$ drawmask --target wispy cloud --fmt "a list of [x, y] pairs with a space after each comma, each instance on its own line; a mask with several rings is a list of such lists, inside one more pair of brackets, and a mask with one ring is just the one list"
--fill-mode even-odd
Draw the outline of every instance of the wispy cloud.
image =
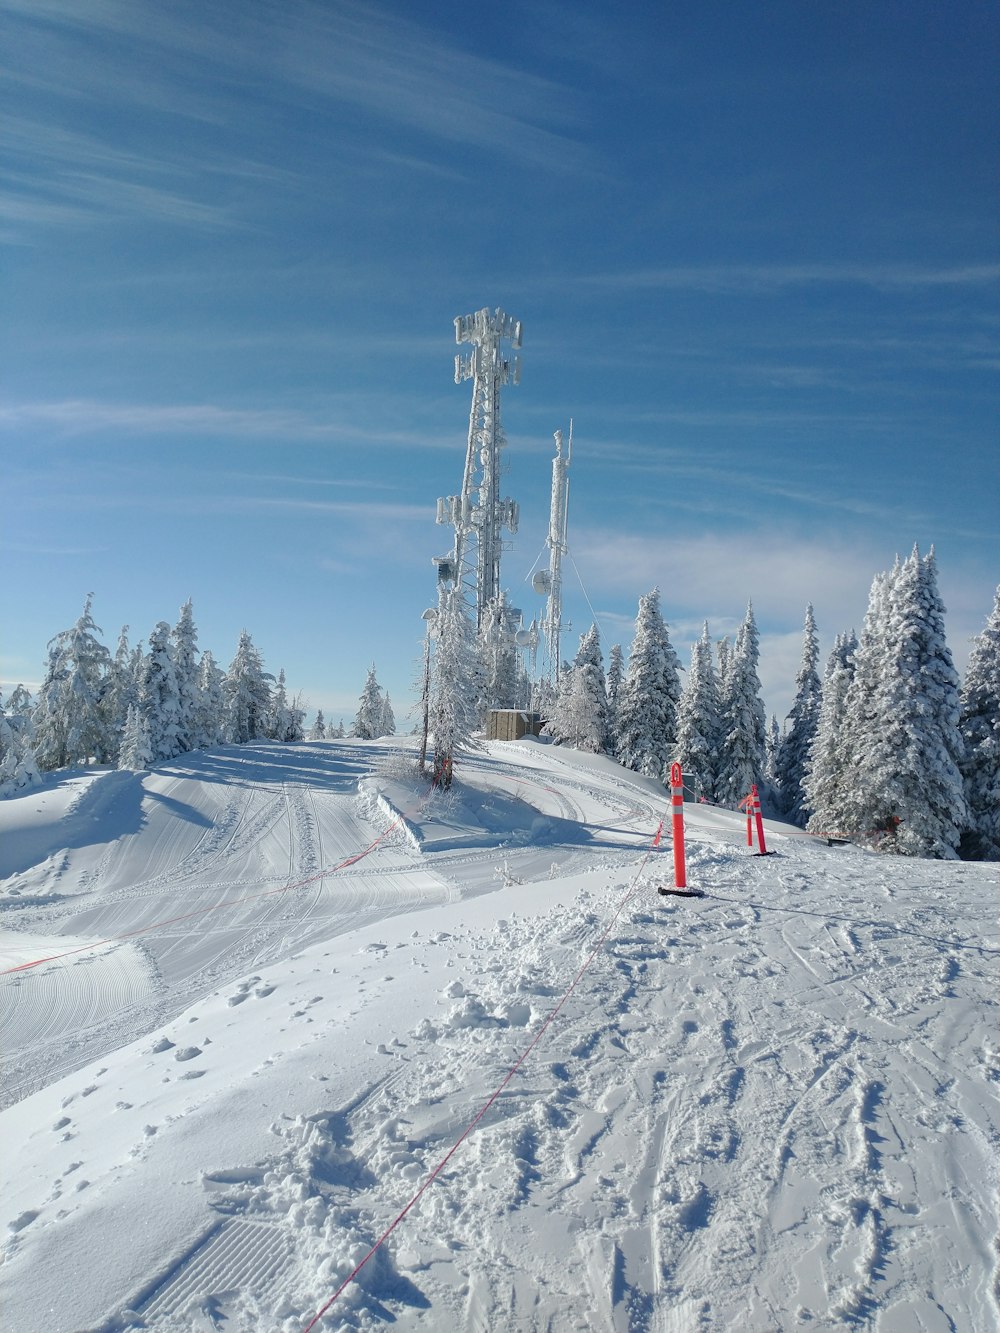
[[[232, 98], [246, 93], [248, 74], [267, 67], [269, 95], [296, 104], [321, 100], [353, 106], [370, 118], [451, 144], [464, 144], [551, 170], [592, 169], [596, 163], [590, 150], [573, 134], [575, 98], [556, 81], [482, 55], [390, 9], [343, 0], [335, 4], [302, 2], [295, 6], [294, 21], [283, 11], [248, 10], [235, 28], [215, 23], [209, 11], [193, 10], [194, 19], [166, 10], [153, 24], [147, 10], [110, 0], [81, 7], [66, 0], [13, 1], [12, 6], [23, 22], [34, 24], [62, 42], [100, 41], [141, 48], [149, 78], [130, 79], [130, 61], [120, 61], [122, 80], [109, 80], [104, 95], [127, 96], [143, 106], [162, 103], [174, 82], [173, 113], [223, 118]], [[91, 70], [65, 62], [64, 80], [76, 80], [85, 94], [97, 91]], [[192, 67], [211, 70], [212, 79], [199, 83], [189, 72]], [[162, 61], [148, 61], [150, 47], [169, 58], [166, 73]], [[431, 164], [417, 154], [413, 162], [425, 171]], [[52, 81], [52, 92], [65, 90]]]
[[454, 439], [409, 431], [373, 430], [348, 421], [338, 420], [293, 409], [233, 408], [210, 404], [154, 404], [118, 403], [81, 399], [52, 402], [0, 403], [0, 428], [48, 427], [68, 438], [99, 433], [117, 433], [134, 436], [248, 436], [305, 442], [362, 442], [390, 446], [454, 448]]
[[1000, 264], [990, 263], [942, 266], [882, 263], [878, 264], [798, 263], [794, 264], [736, 264], [668, 266], [586, 275], [578, 279], [578, 285], [607, 289], [672, 289], [711, 293], [755, 295], [789, 288], [851, 285], [883, 290], [906, 290], [987, 285], [1000, 281]]

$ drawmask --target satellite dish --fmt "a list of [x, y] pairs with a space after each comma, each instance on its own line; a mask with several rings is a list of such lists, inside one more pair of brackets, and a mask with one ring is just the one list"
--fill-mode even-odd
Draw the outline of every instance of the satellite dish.
[[531, 640], [531, 636], [530, 631], [522, 628], [516, 631], [514, 638], [517, 646], [522, 648], [528, 646]]
[[537, 570], [532, 578], [532, 587], [535, 592], [540, 595], [548, 595], [551, 590], [551, 573], [547, 570]]

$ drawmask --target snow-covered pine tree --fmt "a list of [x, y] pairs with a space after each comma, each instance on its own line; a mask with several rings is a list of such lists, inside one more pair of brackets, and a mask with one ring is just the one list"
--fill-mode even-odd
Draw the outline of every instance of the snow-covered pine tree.
[[732, 661], [732, 645], [727, 635], [717, 642], [717, 670], [716, 674], [720, 703], [728, 696], [730, 685], [730, 677]]
[[851, 780], [846, 758], [845, 723], [848, 697], [854, 674], [855, 655], [858, 649], [858, 639], [853, 630], [847, 634], [838, 635], [827, 662], [823, 683], [816, 733], [810, 746], [803, 783], [807, 803], [812, 812], [807, 825], [810, 831], [832, 833], [844, 831], [847, 818], [847, 794]]
[[121, 628], [115, 656], [110, 663], [104, 687], [102, 706], [108, 737], [108, 761], [117, 764], [119, 751], [129, 707], [138, 701], [138, 682], [136, 675], [134, 655], [128, 643], [128, 625]]
[[[896, 570], [888, 588], [887, 621], [880, 639], [883, 653], [871, 710], [873, 724], [865, 753], [856, 753], [852, 832], [870, 836], [874, 846], [906, 855], [955, 859], [968, 815], [959, 765], [964, 753], [959, 724], [959, 681], [944, 634], [944, 608], [937, 589], [936, 561], [932, 552], [922, 559], [917, 548]], [[893, 817], [902, 821], [889, 837], [880, 836]]]
[[609, 663], [606, 681], [608, 708], [609, 742], [609, 751], [617, 758], [617, 748], [619, 700], [625, 670], [624, 655], [620, 644], [616, 644], [611, 647], [609, 655]]
[[170, 625], [161, 620], [151, 633], [139, 689], [138, 707], [147, 727], [152, 763], [168, 760], [180, 753], [180, 695], [170, 642]]
[[480, 721], [484, 720], [490, 709], [510, 709], [518, 706], [519, 665], [516, 646], [511, 631], [512, 616], [506, 594], [502, 592], [485, 606], [478, 637], [479, 658], [482, 664], [482, 697], [480, 703]]
[[296, 708], [288, 701], [285, 674], [283, 667], [279, 671], [275, 688], [272, 694], [271, 707], [266, 732], [267, 738], [284, 743], [301, 739], [301, 727]]
[[659, 589], [655, 588], [639, 599], [635, 633], [624, 678], [618, 696], [618, 714], [614, 750], [621, 764], [640, 773], [662, 780], [673, 757], [677, 735], [677, 709], [681, 695], [678, 658], [670, 642], [667, 627], [661, 614]]
[[385, 736], [391, 736], [396, 734], [396, 724], [393, 710], [388, 690], [384, 691], [380, 735]]
[[0, 698], [0, 797], [38, 785], [41, 779], [33, 747], [33, 730], [30, 713], [30, 696], [22, 685], [18, 685], [5, 706]]
[[372, 664], [368, 671], [364, 687], [359, 698], [359, 704], [351, 734], [358, 739], [368, 740], [382, 736], [383, 706], [382, 690], [377, 681], [375, 664]]
[[323, 712], [320, 708], [317, 712], [315, 721], [308, 734], [310, 740], [320, 740], [325, 739], [327, 734]]
[[429, 704], [429, 731], [433, 741], [435, 772], [449, 780], [450, 766], [459, 748], [470, 744], [479, 724], [480, 668], [473, 629], [463, 601], [457, 589], [444, 596], [436, 624], [435, 650]]
[[810, 751], [817, 729], [822, 697], [822, 688], [818, 672], [818, 636], [812, 605], [808, 604], [805, 615], [801, 663], [796, 679], [796, 696], [787, 718], [774, 763], [774, 780], [782, 813], [793, 823], [804, 826], [812, 812], [803, 784]]
[[554, 716], [557, 700], [557, 690], [549, 679], [541, 679], [534, 684], [533, 703], [534, 711], [539, 714], [545, 725]]
[[776, 716], [773, 712], [766, 725], [765, 754], [765, 767], [764, 774], [766, 782], [770, 790], [771, 801], [774, 805], [777, 794], [777, 776], [778, 755], [782, 739], [782, 733]]
[[573, 665], [561, 674], [554, 716], [545, 729], [557, 742], [590, 753], [605, 753], [609, 745], [608, 708], [599, 633], [595, 624], [580, 640], [580, 647]]
[[298, 742], [305, 739], [304, 723], [307, 709], [300, 690], [291, 700], [289, 704], [290, 719], [288, 737], [288, 742]]
[[963, 854], [977, 859], [1000, 860], [1000, 587], [998, 587], [993, 611], [981, 633], [974, 639], [961, 694], [960, 728], [965, 746], [962, 768], [969, 815], [969, 829], [962, 846]]
[[271, 689], [269, 683], [274, 677], [264, 672], [262, 660], [247, 631], [242, 630], [236, 652], [224, 682], [226, 735], [233, 744], [244, 744], [264, 737], [271, 708]]
[[149, 768], [153, 761], [153, 755], [148, 724], [141, 706], [137, 703], [129, 705], [123, 730], [118, 761], [118, 768], [141, 771]]
[[719, 772], [717, 781], [718, 799], [722, 804], [735, 807], [749, 794], [752, 786], [761, 784], [765, 766], [765, 717], [757, 671], [759, 656], [759, 639], [751, 604], [748, 602], [747, 612], [738, 632], [727, 670], [727, 690], [721, 701], [722, 735]]
[[102, 763], [112, 747], [102, 705], [111, 660], [109, 652], [96, 636], [103, 632], [96, 626], [91, 613], [93, 593], [87, 595], [83, 612], [71, 629], [59, 633], [49, 642], [46, 674], [39, 691], [33, 719], [35, 730], [35, 751], [39, 767], [48, 770], [87, 763], [95, 758]]
[[225, 691], [225, 674], [217, 665], [211, 652], [207, 649], [201, 653], [197, 683], [198, 689], [193, 716], [191, 731], [192, 748], [198, 750], [207, 749], [222, 743], [225, 733], [226, 700]]
[[685, 785], [698, 796], [710, 801], [714, 799], [716, 776], [719, 758], [720, 704], [708, 625], [706, 620], [700, 639], [692, 646], [691, 665], [682, 690], [677, 712], [677, 734], [674, 757], [681, 764]]
[[898, 556], [892, 570], [875, 575], [872, 583], [862, 631], [853, 659], [852, 677], [847, 695], [840, 735], [843, 752], [844, 777], [839, 814], [839, 831], [854, 833], [873, 830], [880, 811], [868, 801], [869, 788], [858, 781], [860, 771], [878, 741], [880, 722], [876, 704], [888, 658], [887, 639], [894, 583], [901, 571]]
[[171, 650], [178, 689], [177, 754], [195, 749], [195, 715], [198, 707], [199, 675], [197, 632], [193, 619], [192, 601], [188, 599], [180, 610], [178, 621], [171, 632]]
[[331, 739], [343, 739], [346, 735], [343, 717], [341, 718], [336, 726], [328, 728], [327, 736]]

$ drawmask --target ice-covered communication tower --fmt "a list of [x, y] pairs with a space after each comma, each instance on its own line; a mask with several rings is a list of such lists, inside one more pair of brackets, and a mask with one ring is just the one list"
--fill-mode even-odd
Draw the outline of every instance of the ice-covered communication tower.
[[500, 593], [501, 530], [516, 532], [519, 514], [517, 502], [500, 496], [500, 454], [505, 443], [500, 418], [501, 387], [520, 380], [520, 356], [507, 353], [502, 346], [506, 339], [516, 354], [522, 343], [522, 324], [500, 310], [485, 309], [455, 319], [456, 343], [472, 346], [455, 357], [455, 383], [472, 378], [473, 388], [466, 460], [461, 494], [440, 498], [437, 503], [437, 523], [455, 526], [453, 557], [437, 559], [439, 579], [475, 596], [477, 626], [482, 624], [486, 608]]
[[535, 592], [547, 597], [545, 613], [541, 621], [541, 629], [544, 635], [549, 666], [550, 679], [555, 683], [558, 679], [560, 667], [560, 637], [562, 630], [571, 628], [570, 624], [562, 625], [562, 556], [568, 552], [568, 506], [569, 484], [568, 472], [572, 449], [572, 424], [571, 420], [566, 451], [563, 455], [563, 436], [561, 431], [555, 431], [556, 454], [553, 460], [549, 529], [546, 543], [549, 549], [549, 566], [547, 570], [539, 570], [533, 575], [532, 586]]

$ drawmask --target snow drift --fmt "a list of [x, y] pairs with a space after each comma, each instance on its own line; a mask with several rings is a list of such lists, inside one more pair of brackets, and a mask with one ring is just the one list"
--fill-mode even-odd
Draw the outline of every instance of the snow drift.
[[689, 881], [708, 894], [696, 902], [658, 897], [671, 849], [650, 849], [667, 800], [663, 788], [607, 761], [534, 743], [498, 744], [461, 764], [452, 793], [432, 795], [382, 765], [387, 746], [346, 741], [242, 747], [190, 755], [147, 774], [64, 774], [1, 804], [5, 1063], [3, 1137], [5, 1330], [302, 1330], [405, 1206], [506, 1078], [592, 954], [570, 997], [431, 1187], [325, 1315], [318, 1327], [505, 1330], [882, 1329], [1000, 1329], [996, 1249], [998, 1205], [997, 866], [886, 859], [819, 842], [768, 821], [772, 859], [749, 856], [740, 815], [688, 805]]

